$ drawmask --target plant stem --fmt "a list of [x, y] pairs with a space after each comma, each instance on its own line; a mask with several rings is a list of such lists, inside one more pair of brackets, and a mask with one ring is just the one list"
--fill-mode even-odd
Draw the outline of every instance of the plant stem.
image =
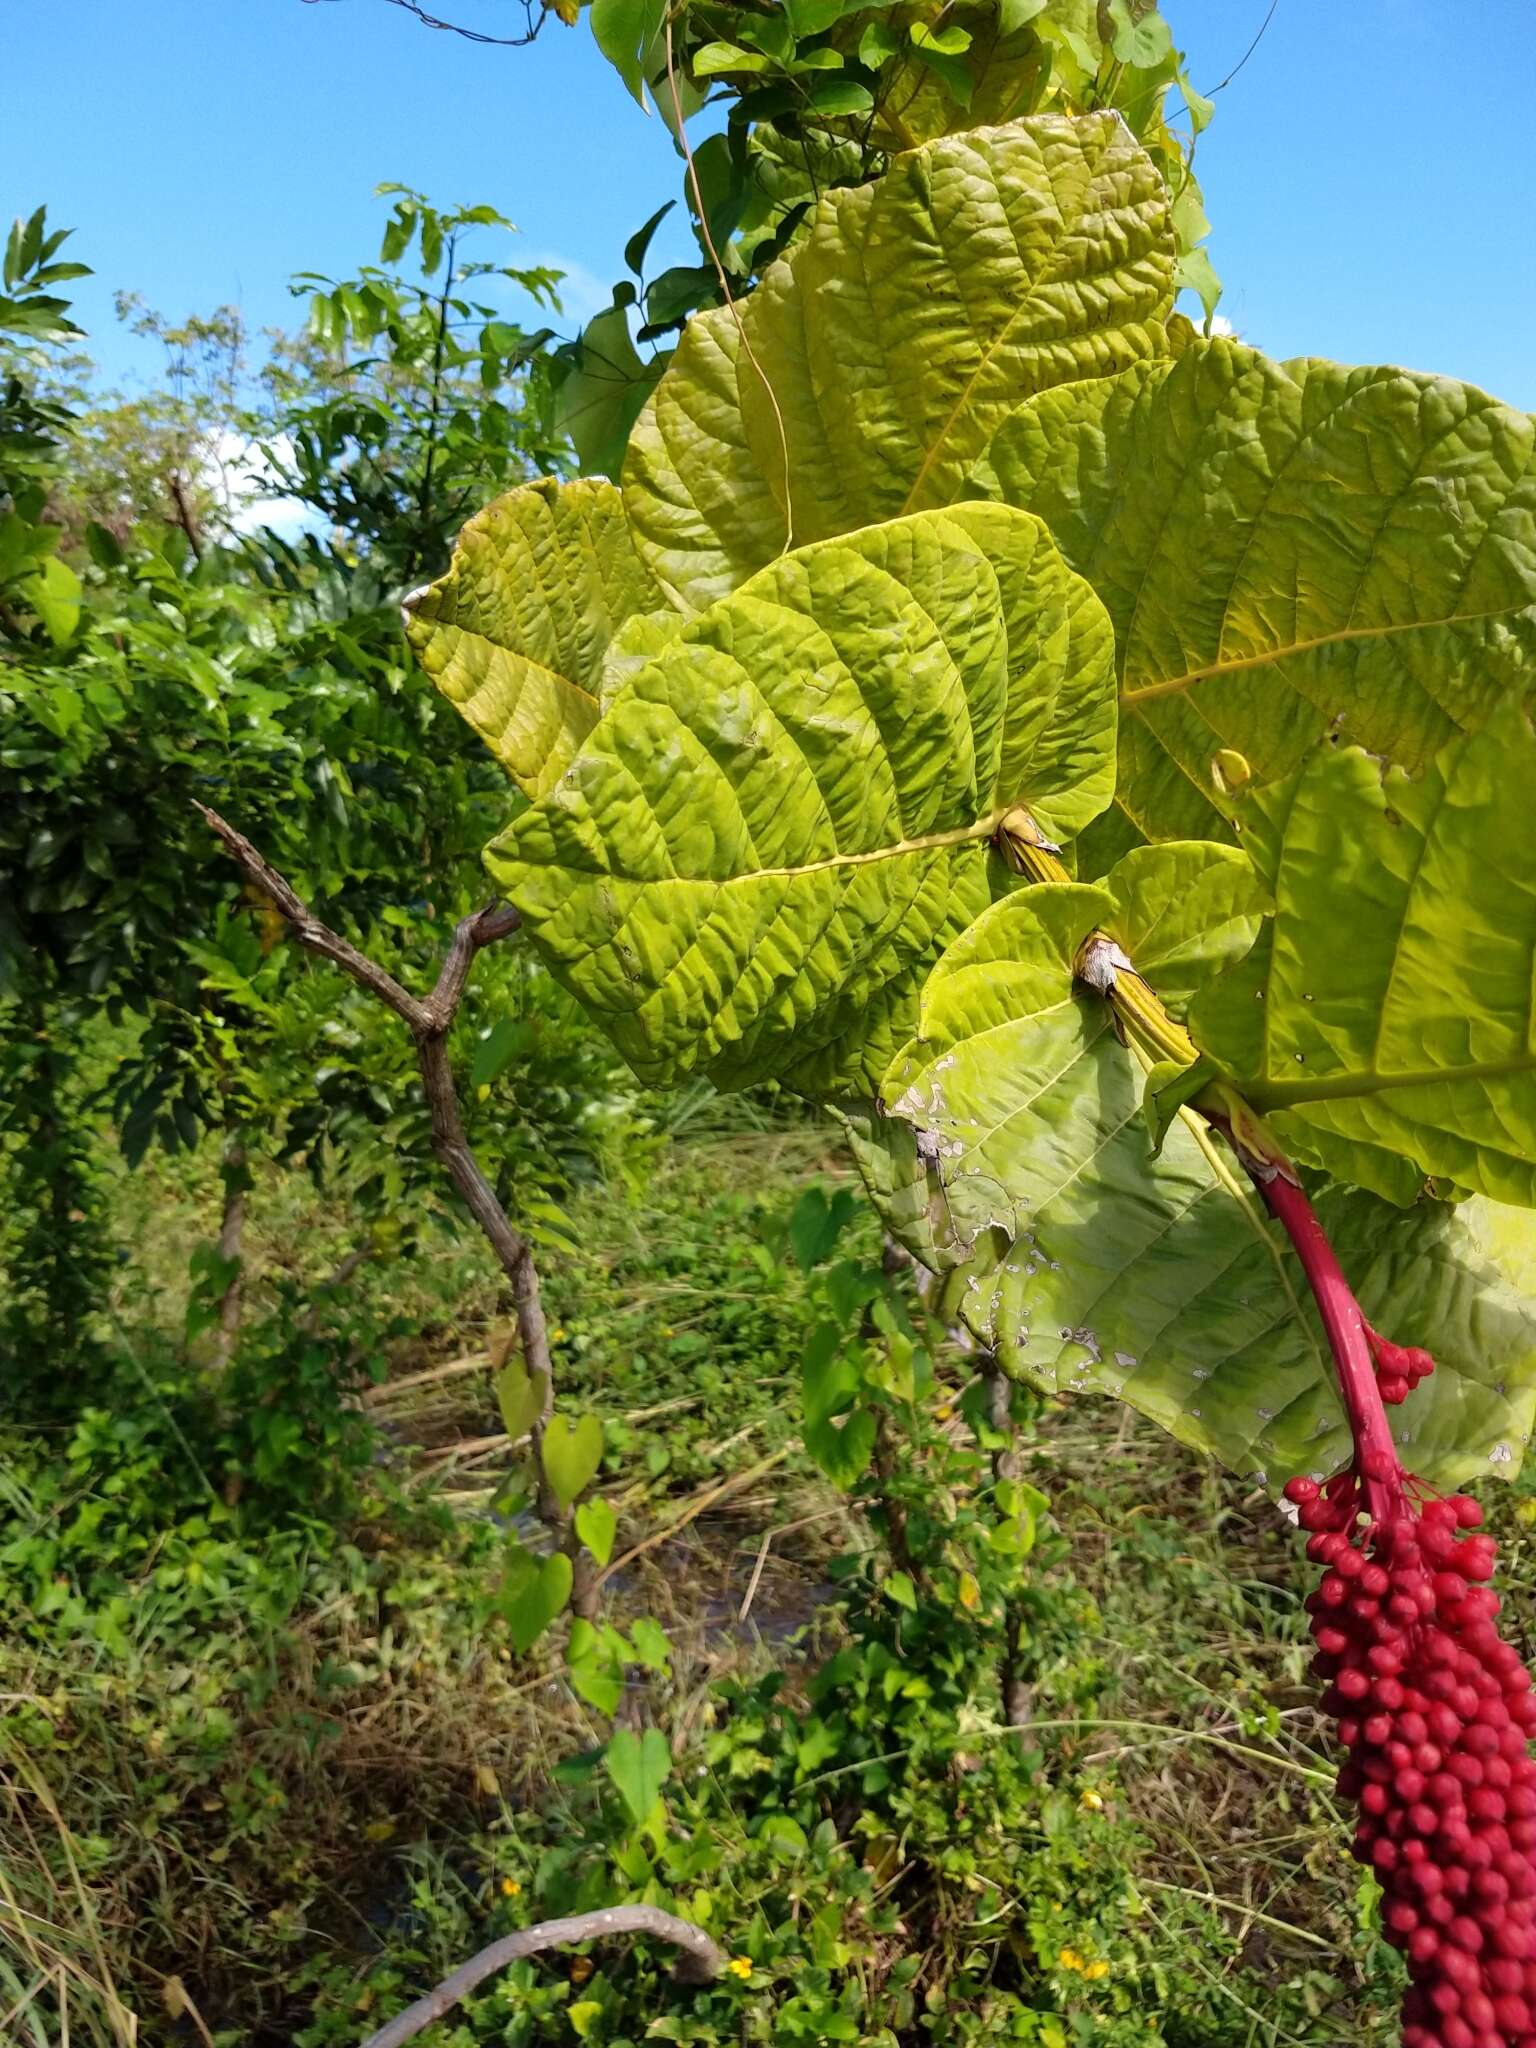
[[1376, 1376], [1365, 1320], [1324, 1229], [1302, 1188], [1277, 1174], [1254, 1178], [1266, 1205], [1285, 1230], [1313, 1293], [1333, 1357], [1342, 1400], [1355, 1445], [1356, 1461], [1371, 1518], [1378, 1524], [1393, 1518], [1402, 1507], [1403, 1475]]

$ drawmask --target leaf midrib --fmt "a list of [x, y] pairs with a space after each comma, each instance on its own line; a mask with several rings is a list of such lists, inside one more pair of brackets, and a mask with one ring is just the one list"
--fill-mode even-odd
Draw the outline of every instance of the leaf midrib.
[[1291, 657], [1349, 641], [1377, 639], [1397, 634], [1429, 631], [1479, 623], [1504, 618], [1518, 612], [1530, 610], [1531, 606], [1509, 605], [1482, 612], [1396, 622], [1378, 626], [1345, 628], [1226, 661], [1220, 661], [1151, 683], [1120, 689], [1120, 704], [1131, 705], [1183, 693], [1203, 681], [1279, 663]]
[[564, 862], [560, 871], [567, 875], [580, 874], [596, 880], [628, 882], [640, 887], [692, 886], [717, 890], [746, 882], [793, 878], [840, 869], [865, 866], [919, 852], [986, 841], [995, 835], [1008, 811], [1000, 808], [969, 825], [900, 840], [867, 852], [834, 854], [824, 859], [795, 866], [750, 868], [726, 875], [697, 875], [675, 874], [658, 877], [637, 876], [610, 869], [578, 869]]
[[1363, 1069], [1331, 1077], [1290, 1082], [1243, 1083], [1244, 1094], [1261, 1115], [1320, 1101], [1348, 1099], [1413, 1088], [1500, 1079], [1536, 1070], [1536, 1050], [1516, 1058], [1472, 1063], [1462, 1066], [1384, 1074], [1375, 1069]]

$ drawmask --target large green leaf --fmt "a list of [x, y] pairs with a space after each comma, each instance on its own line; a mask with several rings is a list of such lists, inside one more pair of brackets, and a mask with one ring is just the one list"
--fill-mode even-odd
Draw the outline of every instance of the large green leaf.
[[[1056, 1391], [1116, 1394], [1189, 1443], [1276, 1482], [1298, 1470], [1331, 1470], [1348, 1452], [1326, 1345], [1289, 1246], [1229, 1154], [1194, 1117], [1177, 1116], [1155, 1161], [1141, 1115], [1141, 1067], [1115, 1037], [1107, 1005], [1072, 980], [1081, 942], [1096, 925], [1109, 930], [1154, 979], [1165, 958], [1185, 961], [1199, 912], [1186, 921], [1155, 861], [1171, 853], [1192, 888], [1240, 887], [1235, 873], [1197, 874], [1213, 847], [1139, 852], [1102, 887], [1051, 884], [1021, 890], [991, 908], [948, 954], [923, 991], [920, 1034], [892, 1063], [881, 1114], [854, 1122], [860, 1164], [889, 1224], [919, 1258], [946, 1276], [937, 1303], [995, 1349], [1007, 1368]], [[1358, 1192], [1334, 1190], [1319, 1197], [1320, 1211], [1367, 1310], [1391, 1335], [1434, 1349], [1440, 1369], [1401, 1412], [1399, 1434], [1410, 1462], [1441, 1484], [1518, 1468], [1536, 1408], [1536, 1331], [1527, 1301], [1500, 1275], [1484, 1245], [1484, 1204], [1459, 1212], [1430, 1203], [1407, 1215]], [[1226, 948], [1243, 944], [1257, 917], [1234, 897]]]
[[898, 520], [784, 556], [686, 627], [624, 686], [559, 784], [490, 848], [488, 863], [560, 976], [606, 1027], [640, 1074], [660, 1078], [702, 1067], [730, 1085], [776, 1074], [811, 1092], [871, 1086], [914, 1022], [916, 994], [932, 961], [1011, 878], [990, 842], [1007, 812], [1025, 803], [1048, 831], [1065, 838], [1110, 801], [1114, 753], [1112, 647], [1102, 607], [1064, 567], [1038, 522], [1006, 508], [976, 505]]
[[811, 231], [744, 304], [695, 317], [632, 435], [622, 482], [638, 545], [672, 600], [690, 610], [720, 598], [784, 549], [953, 500], [996, 427], [1024, 397], [1071, 379], [1101, 376], [1167, 349], [1162, 322], [1172, 303], [1173, 242], [1158, 172], [1115, 115], [1045, 116], [945, 139], [897, 157], [879, 182], [825, 195]]
[[1342, 736], [1415, 769], [1458, 731], [1477, 727], [1505, 693], [1529, 691], [1536, 673], [1536, 430], [1530, 420], [1461, 383], [1390, 368], [1353, 369], [1311, 359], [1280, 365], [1243, 346], [1216, 340], [1109, 381], [1052, 391], [1026, 405], [998, 434], [977, 479], [982, 487], [1045, 518], [1071, 564], [1095, 586], [1115, 620], [1122, 704], [1119, 804], [1146, 838], [1212, 835], [1235, 813], [1230, 776], [1218, 772], [1217, 753], [1230, 749], [1259, 781], [1286, 774], [1324, 733]]
[[1245, 841], [1274, 891], [1275, 915], [1254, 953], [1196, 1003], [1191, 1029], [1298, 1157], [1397, 1200], [1412, 1201], [1427, 1174], [1505, 1202], [1536, 1206], [1536, 740], [1521, 707], [1507, 703], [1480, 733], [1451, 742], [1416, 779], [1356, 749], [1324, 750], [1288, 783], [1254, 797]]
[[602, 479], [562, 484], [544, 480], [512, 490], [466, 524], [446, 575], [407, 602], [407, 632], [419, 663], [531, 797], [552, 785], [597, 721], [605, 655], [616, 630], [630, 615], [656, 609], [661, 595], [631, 545], [618, 490]]

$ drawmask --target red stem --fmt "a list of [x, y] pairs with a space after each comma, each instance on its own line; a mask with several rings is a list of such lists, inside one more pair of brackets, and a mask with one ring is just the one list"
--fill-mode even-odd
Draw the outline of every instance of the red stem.
[[1403, 1473], [1377, 1380], [1365, 1319], [1342, 1271], [1328, 1238], [1303, 1190], [1280, 1173], [1256, 1182], [1268, 1208], [1285, 1229], [1312, 1290], [1334, 1359], [1343, 1404], [1355, 1445], [1355, 1462], [1371, 1518], [1378, 1525], [1391, 1520], [1402, 1510]]

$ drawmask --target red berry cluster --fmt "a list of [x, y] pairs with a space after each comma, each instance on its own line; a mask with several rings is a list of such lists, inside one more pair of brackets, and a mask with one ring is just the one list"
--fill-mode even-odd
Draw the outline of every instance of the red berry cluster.
[[1373, 1524], [1364, 1519], [1361, 1481], [1351, 1469], [1320, 1485], [1305, 1477], [1285, 1487], [1325, 1576], [1306, 1603], [1317, 1650], [1313, 1669], [1328, 1683], [1322, 1702], [1349, 1754], [1339, 1773], [1339, 1792], [1360, 1806], [1354, 1854], [1373, 1869], [1385, 1891], [1383, 1918], [1387, 1938], [1406, 1954], [1413, 1985], [1404, 2005], [1403, 2048], [1536, 2048], [1536, 1770], [1526, 1746], [1536, 1727], [1536, 1693], [1518, 1652], [1497, 1634], [1498, 1597], [1487, 1585], [1494, 1567], [1494, 1541], [1477, 1531], [1483, 1513], [1469, 1497], [1433, 1498], [1421, 1507], [1392, 1485], [1393, 1512]]
[[1385, 1405], [1399, 1405], [1434, 1368], [1434, 1360], [1429, 1352], [1421, 1348], [1400, 1346], [1383, 1337], [1366, 1324], [1365, 1335], [1381, 1398]]

